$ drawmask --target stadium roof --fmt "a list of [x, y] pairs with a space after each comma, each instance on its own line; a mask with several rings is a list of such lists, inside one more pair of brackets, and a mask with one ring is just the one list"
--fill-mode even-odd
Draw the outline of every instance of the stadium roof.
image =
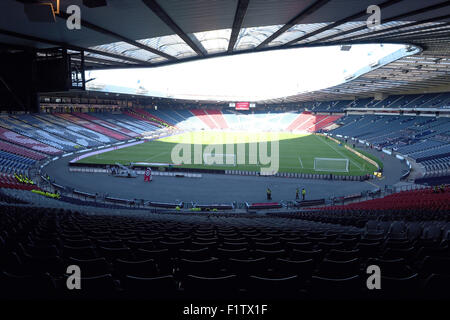
[[[93, 8], [85, 7], [82, 0], [60, 0], [61, 9], [54, 23], [31, 22], [24, 11], [24, 3], [37, 2], [26, 0], [2, 0], [0, 4], [2, 15], [0, 22], [0, 44], [38, 48], [65, 47], [72, 50], [84, 50], [87, 68], [94, 69], [140, 67], [150, 67], [217, 56], [265, 50], [328, 45], [349, 45], [363, 43], [405, 43], [417, 45], [423, 49], [421, 53], [400, 59], [340, 85], [313, 93], [273, 100], [264, 102], [293, 101], [353, 96], [372, 95], [374, 91], [392, 93], [400, 90], [425, 89], [450, 85], [449, 73], [450, 57], [450, 1], [436, 0], [419, 1], [415, 0], [158, 0], [106, 0], [107, 5]], [[81, 6], [82, 30], [69, 30], [66, 26], [66, 8], [73, 4]], [[381, 8], [381, 26], [377, 31], [367, 28], [368, 6], [376, 4]]]

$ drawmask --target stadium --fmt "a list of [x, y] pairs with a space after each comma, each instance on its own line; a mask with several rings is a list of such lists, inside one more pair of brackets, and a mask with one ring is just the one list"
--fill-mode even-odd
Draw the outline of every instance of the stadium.
[[[450, 282], [450, 75], [449, 29], [450, 7], [449, 1], [373, 0], [237, 0], [229, 1], [129, 0], [15, 1], [1, 1], [0, 42], [0, 294], [1, 300], [146, 300], [158, 303], [212, 301], [225, 304], [246, 301], [363, 300], [448, 299]], [[236, 309], [224, 309], [221, 316], [239, 315]], [[183, 319], [183, 309], [177, 308], [173, 317]]]

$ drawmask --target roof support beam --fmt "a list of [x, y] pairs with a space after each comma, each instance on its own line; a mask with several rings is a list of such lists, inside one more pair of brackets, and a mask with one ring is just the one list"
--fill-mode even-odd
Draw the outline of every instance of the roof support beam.
[[408, 41], [420, 39], [424, 39], [424, 37], [433, 36], [434, 41], [435, 40], [441, 39], [450, 39], [450, 29], [446, 28], [448, 29], [442, 30], [439, 31], [441, 32], [434, 31], [436, 32], [425, 32], [419, 33], [416, 35], [412, 35], [399, 38], [399, 39], [404, 40], [408, 40]]
[[86, 63], [88, 62], [95, 63], [105, 64], [109, 66], [116, 66], [118, 67], [123, 66], [127, 66], [127, 64], [117, 61], [105, 59], [94, 57], [85, 56], [85, 58], [84, 58]]
[[[417, 35], [415, 34], [432, 33], [437, 33], [441, 31], [448, 30], [448, 28], [447, 28], [450, 24], [449, 22], [445, 23], [444, 23], [437, 26], [429, 26], [408, 30], [404, 30], [393, 33], [389, 33], [385, 35], [382, 35], [382, 38], [385, 39], [395, 37], [402, 38], [402, 36], [408, 36], [406, 37]], [[376, 37], [372, 37], [364, 38], [364, 40], [376, 39], [380, 38], [375, 36]], [[431, 29], [437, 29], [435, 30], [429, 30]]]
[[[131, 45], [152, 53], [163, 57], [169, 60], [176, 60], [176, 58], [163, 52], [145, 45], [133, 40], [101, 27], [84, 20], [81, 20], [81, 25], [87, 28], [105, 35], [127, 43]], [[69, 15], [64, 12], [60, 12], [57, 16], [63, 19], [68, 19]]]
[[240, 32], [241, 28], [249, 3], [250, 0], [239, 0], [238, 3], [233, 23], [232, 30], [229, 42], [228, 48], [228, 52], [231, 53], [233, 50]]
[[170, 28], [188, 45], [200, 56], [204, 56], [207, 52], [203, 47], [199, 41], [195, 41], [188, 36], [172, 19], [164, 10], [155, 0], [142, 0], [145, 5], [151, 10]]
[[[366, 16], [367, 15], [366, 8], [365, 9], [357, 13], [337, 21], [331, 24], [317, 30], [309, 33], [305, 35], [301, 36], [286, 43], [282, 46], [289, 46], [294, 44], [300, 41], [334, 28], [350, 21], [352, 21]], [[400, 2], [404, 0], [388, 0], [378, 5], [381, 9], [391, 6]]]
[[[444, 20], [448, 18], [450, 18], [450, 15], [443, 15], [445, 16], [441, 16], [422, 20], [409, 23], [400, 25], [398, 25], [380, 30], [374, 31], [369, 33], [356, 36], [350, 36], [345, 38], [339, 39], [339, 41], [354, 40], [358, 41], [358, 39], [361, 39], [366, 40], [369, 36], [371, 39], [374, 35], [382, 33], [386, 33], [392, 31], [410, 27], [423, 24], [428, 23]], [[386, 34], [387, 37], [390, 34]]]
[[8, 36], [46, 44], [58, 47], [61, 47], [69, 49], [88, 52], [99, 55], [106, 56], [113, 58], [131, 62], [146, 65], [151, 65], [146, 61], [120, 55], [102, 51], [70, 45], [62, 42], [51, 40], [19, 33], [7, 30], [0, 29], [0, 34], [6, 35]]
[[[402, 19], [420, 14], [430, 11], [440, 9], [449, 6], [449, 2], [446, 1], [441, 3], [433, 5], [412, 11], [389, 18], [381, 20], [383, 24], [386, 23]], [[366, 25], [363, 26], [358, 27], [332, 35], [322, 38], [309, 42], [311, 44], [326, 41], [338, 37], [344, 36], [345, 35], [368, 29]]]
[[293, 26], [299, 23], [301, 20], [315, 12], [329, 2], [331, 1], [329, 0], [316, 0], [316, 1], [305, 9], [303, 10], [290, 20], [282, 27], [262, 42], [255, 49], [259, 49], [264, 47]]

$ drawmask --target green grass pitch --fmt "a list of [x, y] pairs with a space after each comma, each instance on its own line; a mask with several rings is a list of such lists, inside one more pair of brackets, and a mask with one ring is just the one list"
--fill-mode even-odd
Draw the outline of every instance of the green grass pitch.
[[[92, 164], [113, 164], [117, 163], [126, 164], [133, 162], [164, 163], [172, 163], [171, 156], [172, 149], [179, 143], [188, 144], [191, 149], [191, 163], [194, 163], [194, 144], [201, 145], [203, 152], [208, 145], [221, 146], [225, 144], [231, 145], [235, 155], [243, 150], [242, 143], [245, 147], [245, 164], [229, 165], [185, 164], [181, 166], [189, 168], [198, 168], [253, 171], [259, 171], [261, 167], [266, 167], [270, 165], [249, 164], [249, 143], [267, 141], [267, 155], [271, 156], [272, 141], [279, 141], [279, 172], [296, 173], [329, 173], [353, 175], [372, 174], [377, 168], [334, 142], [322, 136], [310, 134], [276, 133], [220, 132], [199, 131], [185, 133], [147, 142], [137, 145], [96, 155], [81, 160], [77, 163]], [[314, 171], [314, 160], [316, 158], [330, 158], [349, 159], [349, 172], [320, 171]], [[222, 151], [215, 150], [216, 154], [230, 154], [224, 145]], [[368, 156], [379, 163], [379, 160], [368, 154]], [[237, 144], [241, 144], [241, 149], [238, 148]]]

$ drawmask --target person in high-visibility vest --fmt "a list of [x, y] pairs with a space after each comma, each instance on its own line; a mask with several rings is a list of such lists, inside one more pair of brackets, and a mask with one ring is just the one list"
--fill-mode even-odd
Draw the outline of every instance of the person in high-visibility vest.
[[305, 188], [302, 188], [302, 200], [305, 200], [306, 192]]
[[267, 196], [267, 200], [271, 200], [272, 199], [271, 196], [271, 192], [270, 188], [267, 188], [267, 192], [266, 190]]

